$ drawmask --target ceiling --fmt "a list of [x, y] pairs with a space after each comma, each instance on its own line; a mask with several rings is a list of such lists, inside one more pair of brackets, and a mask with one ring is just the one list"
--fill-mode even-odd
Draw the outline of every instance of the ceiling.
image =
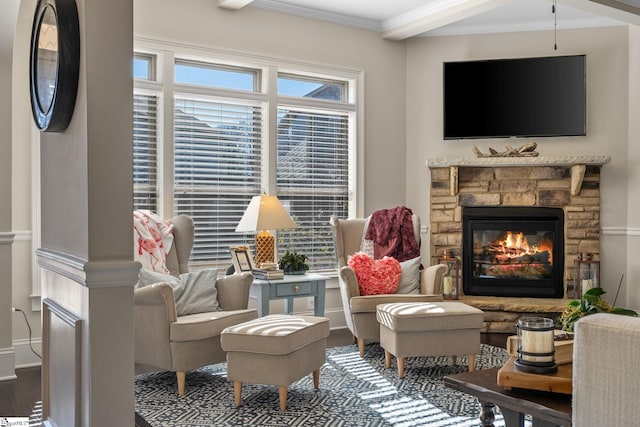
[[235, 9], [246, 5], [353, 26], [381, 32], [383, 37], [392, 40], [400, 40], [415, 36], [427, 36], [544, 30], [578, 28], [624, 25], [630, 23], [640, 26], [640, 0], [557, 0], [556, 17], [552, 12], [552, 0], [218, 0], [222, 8], [222, 3], [237, 3]]

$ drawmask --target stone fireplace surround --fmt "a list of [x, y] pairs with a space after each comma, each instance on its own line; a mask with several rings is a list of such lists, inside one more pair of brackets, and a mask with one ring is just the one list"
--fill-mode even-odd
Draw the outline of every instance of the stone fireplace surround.
[[460, 296], [463, 301], [485, 311], [484, 331], [514, 333], [517, 319], [524, 316], [539, 315], [556, 319], [567, 305], [567, 285], [573, 282], [573, 262], [580, 253], [591, 253], [599, 257], [600, 249], [600, 168], [611, 161], [609, 156], [570, 156], [566, 157], [488, 157], [463, 159], [455, 158], [440, 158], [428, 159], [426, 163], [430, 171], [430, 248], [433, 261], [447, 250], [453, 249], [461, 254], [462, 240], [462, 212], [465, 206], [508, 206], [555, 207], [564, 209], [565, 219], [564, 275], [565, 299]]

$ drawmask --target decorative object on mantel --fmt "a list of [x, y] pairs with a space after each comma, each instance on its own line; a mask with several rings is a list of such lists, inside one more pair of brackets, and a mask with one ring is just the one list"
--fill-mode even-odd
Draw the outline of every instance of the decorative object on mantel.
[[533, 142], [530, 142], [516, 149], [509, 145], [505, 145], [505, 151], [500, 152], [490, 147], [489, 150], [489, 154], [484, 154], [474, 145], [472, 149], [477, 158], [488, 157], [536, 157], [540, 154], [535, 151], [537, 147], [537, 143]]
[[587, 315], [598, 313], [610, 313], [638, 317], [637, 311], [621, 308], [616, 308], [605, 301], [602, 297], [606, 292], [600, 287], [590, 289], [583, 293], [582, 298], [577, 300], [571, 300], [565, 310], [560, 317], [558, 326], [563, 330], [569, 332], [574, 332], [574, 325], [579, 319]]

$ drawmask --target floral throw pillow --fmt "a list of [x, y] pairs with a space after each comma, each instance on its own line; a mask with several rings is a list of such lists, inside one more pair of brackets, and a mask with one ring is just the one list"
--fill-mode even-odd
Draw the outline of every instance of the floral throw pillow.
[[361, 252], [359, 252], [348, 258], [348, 264], [354, 271], [358, 280], [360, 295], [368, 295], [391, 294], [395, 293], [399, 284], [402, 271], [400, 264], [396, 259], [389, 257], [385, 257], [376, 261], [370, 256]]

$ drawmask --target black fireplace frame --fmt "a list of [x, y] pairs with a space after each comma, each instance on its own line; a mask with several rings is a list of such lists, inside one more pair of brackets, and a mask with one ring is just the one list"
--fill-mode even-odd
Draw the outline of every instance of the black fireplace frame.
[[[522, 207], [501, 206], [497, 207], [464, 207], [462, 214], [463, 236], [463, 251], [462, 255], [463, 269], [463, 290], [466, 295], [487, 296], [535, 297], [540, 298], [562, 298], [564, 294], [564, 212], [562, 208], [539, 207]], [[505, 228], [505, 223], [507, 228], [513, 228], [520, 231], [537, 230], [554, 232], [553, 255], [553, 268], [551, 278], [537, 279], [515, 279], [481, 278], [473, 277], [473, 230], [492, 230]]]

